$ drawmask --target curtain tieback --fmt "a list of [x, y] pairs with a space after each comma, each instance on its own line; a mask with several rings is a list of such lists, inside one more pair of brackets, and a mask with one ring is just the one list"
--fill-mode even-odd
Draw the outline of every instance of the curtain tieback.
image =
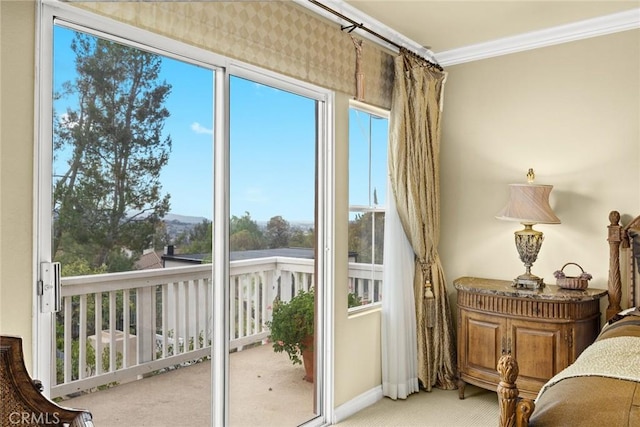
[[432, 283], [428, 280], [426, 280], [424, 286], [425, 312], [425, 323], [428, 328], [434, 327], [435, 323], [435, 296], [433, 292]]
[[424, 320], [426, 328], [433, 328], [435, 325], [435, 312], [436, 308], [435, 293], [434, 295], [432, 284], [430, 280], [430, 266], [425, 259], [419, 259], [418, 262], [422, 272], [422, 277], [424, 281], [423, 297], [424, 299]]

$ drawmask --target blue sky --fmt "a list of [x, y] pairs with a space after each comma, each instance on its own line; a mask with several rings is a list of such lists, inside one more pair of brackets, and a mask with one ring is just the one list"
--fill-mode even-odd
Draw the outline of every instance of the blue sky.
[[[379, 118], [355, 109], [351, 109], [349, 117], [349, 165], [350, 175], [349, 184], [350, 204], [362, 206], [384, 206], [386, 202], [387, 176], [388, 120]], [[371, 171], [366, 167], [371, 163]], [[371, 135], [371, 143], [369, 143], [369, 135]]]
[[[267, 220], [276, 215], [281, 215], [289, 220], [313, 220], [314, 134], [315, 102], [308, 99], [238, 78], [233, 78], [231, 85], [231, 143], [230, 154], [231, 173], [230, 186], [231, 214], [241, 216], [248, 211], [255, 220]], [[164, 58], [161, 77], [173, 86], [165, 105], [172, 115], [165, 122], [165, 134], [171, 135], [173, 144], [170, 160], [161, 173], [163, 192], [171, 194], [171, 212], [178, 214], [212, 218], [213, 190], [213, 91], [214, 71], [172, 59]], [[75, 74], [74, 55], [70, 48], [74, 31], [56, 26], [54, 39], [55, 47], [54, 84], [58, 87], [62, 82], [73, 79]], [[64, 101], [56, 106], [60, 114], [69, 101]]]
[[[178, 61], [166, 59], [163, 63], [162, 79], [166, 80], [174, 86], [166, 104], [172, 115], [165, 122], [165, 134], [171, 135], [173, 145], [169, 163], [162, 172], [161, 177], [164, 192], [171, 194], [172, 213], [212, 218], [213, 130], [213, 71]], [[54, 88], [58, 91], [62, 82], [74, 80], [75, 75], [74, 54], [70, 47], [75, 31], [56, 26], [54, 32]], [[72, 101], [64, 100], [53, 105], [60, 116]], [[56, 169], [62, 170], [67, 165], [63, 163], [64, 153], [59, 165], [54, 165]]]
[[[279, 214], [289, 221], [312, 221], [314, 212], [315, 142], [315, 101], [307, 98], [236, 77], [232, 77], [230, 91], [230, 193], [231, 215], [241, 216], [248, 211], [254, 220], [265, 221]], [[164, 132], [172, 137], [173, 145], [169, 162], [162, 171], [161, 178], [164, 192], [171, 194], [171, 213], [212, 218], [213, 192], [213, 93], [214, 71], [168, 58], [164, 58], [161, 77], [173, 86], [165, 105], [172, 115], [165, 122]], [[56, 26], [54, 34], [54, 83], [56, 90], [63, 81], [73, 80], [75, 73], [74, 55], [70, 48], [74, 31]], [[350, 190], [356, 200], [352, 203], [365, 204], [369, 198], [366, 182], [367, 171], [361, 161], [349, 162], [353, 174], [362, 175], [362, 180], [352, 180]], [[380, 120], [373, 120], [373, 130], [384, 135], [384, 151], [374, 149], [373, 161], [380, 167], [386, 163], [386, 125], [380, 129]], [[352, 127], [352, 140], [365, 137], [370, 123], [360, 117], [352, 117], [358, 124]], [[366, 164], [366, 141], [361, 142], [350, 157], [360, 159]], [[385, 184], [375, 183], [379, 202], [384, 203]], [[65, 100], [55, 105], [59, 115], [71, 101]]]
[[255, 220], [267, 220], [278, 214], [289, 221], [313, 221], [314, 210], [315, 154], [315, 102], [316, 101], [239, 78], [233, 77], [231, 81], [230, 96], [230, 192], [231, 215], [242, 216], [246, 210]]

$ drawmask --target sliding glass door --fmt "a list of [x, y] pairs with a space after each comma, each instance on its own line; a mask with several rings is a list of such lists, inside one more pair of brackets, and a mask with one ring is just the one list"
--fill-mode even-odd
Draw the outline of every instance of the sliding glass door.
[[[124, 416], [122, 403], [136, 396], [124, 423], [136, 426], [136, 417], [161, 425], [178, 425], [186, 419], [205, 425], [278, 425], [321, 424], [330, 410], [326, 380], [331, 377], [328, 353], [331, 289], [325, 285], [331, 275], [332, 162], [329, 153], [331, 97], [327, 91], [166, 39], [144, 36], [145, 43], [136, 40], [141, 32], [58, 3], [44, 8], [41, 39], [51, 47], [40, 51], [37, 231], [37, 251], [34, 265], [40, 283], [34, 296], [36, 345], [34, 361], [36, 375], [43, 379], [47, 396], [69, 399], [67, 405], [94, 409], [97, 425]], [[305, 344], [288, 338], [300, 325], [278, 323], [276, 314], [299, 296], [305, 296]], [[305, 353], [286, 353], [297, 348]], [[147, 414], [142, 408], [157, 408]]]
[[[114, 406], [121, 405], [121, 395], [147, 388], [135, 380], [148, 376], [149, 388], [161, 375], [180, 370], [185, 381], [195, 369], [210, 376], [209, 360], [212, 342], [212, 308], [213, 130], [214, 70], [176, 59], [67, 26], [62, 22], [53, 26], [52, 140], [51, 175], [49, 222], [51, 233], [42, 234], [40, 266], [43, 294], [42, 316], [51, 316], [51, 340], [40, 344], [52, 346], [48, 387], [51, 398], [69, 399], [70, 406], [94, 406], [100, 415], [94, 394], [113, 388], [113, 392], [100, 399], [101, 408], [111, 400]], [[202, 422], [210, 423], [210, 387], [193, 398], [181, 393], [170, 398], [176, 423], [190, 414], [184, 410], [186, 399], [193, 401]], [[154, 393], [137, 393], [138, 404], [148, 406], [166, 400], [171, 391], [156, 388]]]
[[[316, 270], [316, 197], [317, 101], [272, 86], [236, 76], [230, 76], [230, 179], [229, 266], [230, 276], [230, 425], [270, 426], [276, 416], [279, 425], [288, 426], [298, 425], [316, 416], [314, 350]], [[308, 357], [303, 358], [300, 348], [304, 339], [308, 340], [307, 347]], [[249, 401], [252, 410], [245, 410]]]

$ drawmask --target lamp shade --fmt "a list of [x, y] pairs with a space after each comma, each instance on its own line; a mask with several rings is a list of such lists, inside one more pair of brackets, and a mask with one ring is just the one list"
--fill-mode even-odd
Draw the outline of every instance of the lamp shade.
[[555, 214], [551, 208], [549, 202], [549, 196], [553, 186], [549, 185], [525, 184], [509, 184], [510, 192], [508, 203], [496, 216], [497, 219], [521, 222], [524, 224], [559, 224], [561, 221]]

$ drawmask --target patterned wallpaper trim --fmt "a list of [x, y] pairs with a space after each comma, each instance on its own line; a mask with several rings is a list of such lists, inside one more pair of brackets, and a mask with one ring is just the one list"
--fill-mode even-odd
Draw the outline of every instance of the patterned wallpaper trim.
[[[295, 3], [286, 1], [169, 1], [165, 2], [72, 2], [71, 4], [137, 27], [141, 28], [238, 60], [340, 92], [356, 96], [355, 67], [356, 53], [350, 35], [340, 30], [339, 26], [313, 14]], [[361, 67], [365, 77], [364, 101], [370, 104], [390, 109], [394, 70], [392, 53], [365, 39], [363, 43]]]

